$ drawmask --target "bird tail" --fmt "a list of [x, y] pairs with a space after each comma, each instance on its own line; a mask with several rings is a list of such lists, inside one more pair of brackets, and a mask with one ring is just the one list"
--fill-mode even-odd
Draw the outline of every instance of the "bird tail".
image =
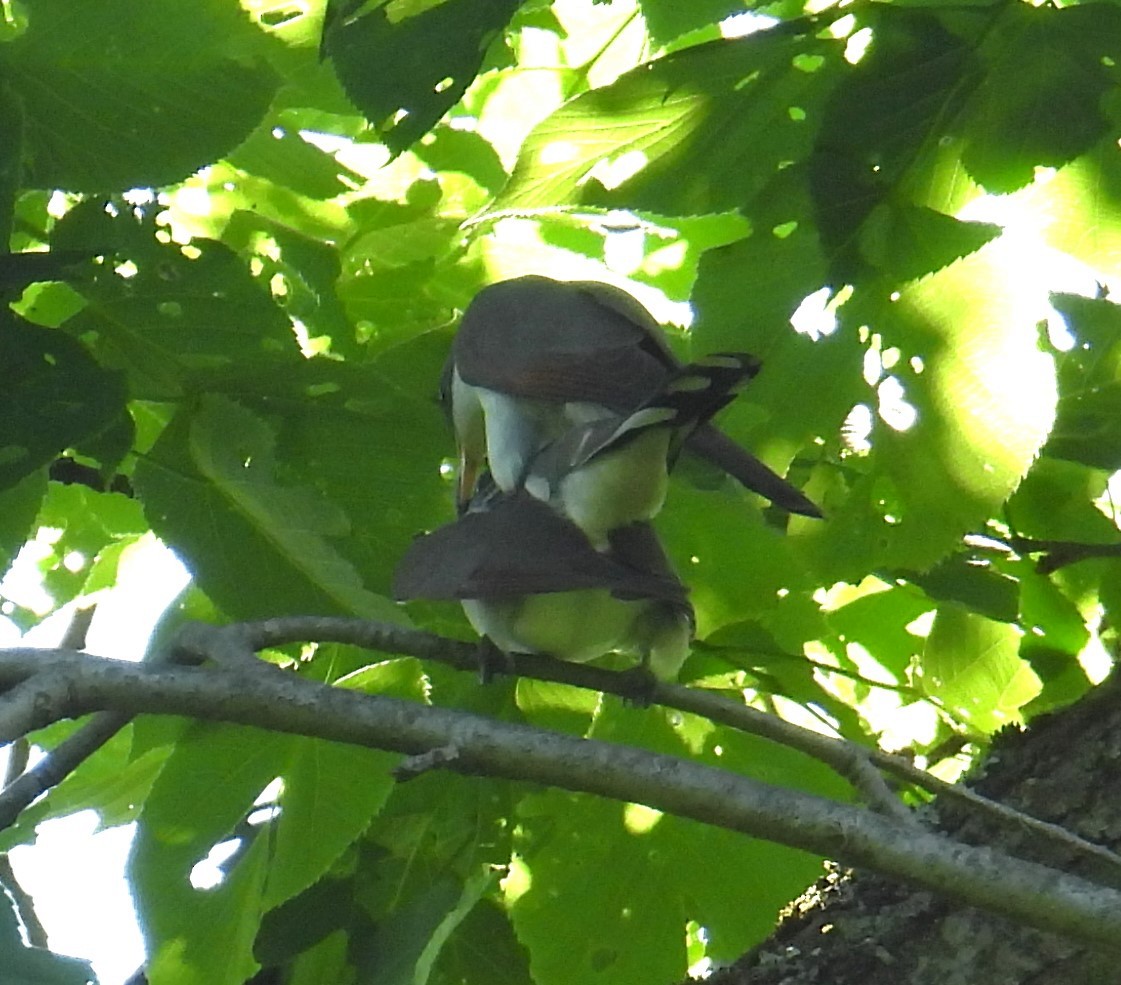
[[681, 367], [658, 392], [608, 430], [601, 426], [592, 443], [584, 448], [582, 457], [585, 461], [609, 449], [617, 448], [651, 428], [668, 427], [675, 432], [674, 448], [678, 448], [688, 435], [732, 401], [759, 371], [761, 364], [757, 358], [745, 353], [724, 352], [715, 353]]

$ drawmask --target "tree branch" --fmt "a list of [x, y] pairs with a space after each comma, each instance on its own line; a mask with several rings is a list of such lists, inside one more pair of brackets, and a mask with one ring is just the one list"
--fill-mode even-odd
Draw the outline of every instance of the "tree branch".
[[[896, 798], [872, 766], [936, 795], [952, 798], [1012, 829], [1029, 831], [1042, 841], [1056, 843], [1075, 853], [1091, 857], [1121, 875], [1121, 857], [1054, 824], [1048, 823], [989, 799], [961, 785], [950, 784], [898, 757], [839, 738], [820, 734], [711, 691], [658, 682], [650, 690], [651, 703], [699, 716], [795, 749], [826, 764], [851, 783], [866, 804], [881, 813], [915, 825], [914, 817]], [[178, 658], [199, 662], [207, 656], [244, 668], [259, 663], [253, 654], [260, 649], [311, 640], [340, 643], [436, 661], [467, 672], [478, 669], [478, 644], [457, 642], [425, 632], [359, 619], [331, 617], [283, 617], [222, 627], [199, 623], [184, 626], [176, 645]], [[628, 689], [617, 673], [592, 666], [564, 662], [542, 656], [511, 654], [511, 672], [523, 677], [566, 684], [627, 697]]]
[[445, 764], [456, 771], [545, 784], [630, 802], [770, 840], [918, 883], [999, 914], [1112, 950], [1121, 949], [1121, 893], [1033, 863], [1014, 859], [993, 850], [964, 845], [851, 806], [768, 785], [706, 766], [659, 754], [483, 718], [472, 714], [327, 686], [258, 663], [254, 671], [217, 666], [169, 667], [95, 658], [72, 651], [15, 649], [0, 652], [0, 685], [12, 686], [42, 671], [68, 679], [66, 693], [50, 695], [58, 704], [42, 711], [54, 718], [75, 717], [97, 710], [184, 715], [345, 742], [417, 756], [439, 747], [454, 746], [458, 754]]

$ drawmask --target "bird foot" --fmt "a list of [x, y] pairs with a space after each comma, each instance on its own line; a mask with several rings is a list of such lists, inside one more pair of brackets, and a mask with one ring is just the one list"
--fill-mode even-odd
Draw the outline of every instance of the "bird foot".
[[476, 651], [479, 673], [479, 680], [482, 685], [488, 685], [496, 675], [513, 673], [514, 668], [513, 661], [510, 655], [501, 650], [489, 637], [483, 636], [479, 641]]
[[619, 692], [626, 704], [639, 708], [646, 708], [652, 704], [658, 680], [647, 666], [642, 664], [617, 672], [622, 687]]

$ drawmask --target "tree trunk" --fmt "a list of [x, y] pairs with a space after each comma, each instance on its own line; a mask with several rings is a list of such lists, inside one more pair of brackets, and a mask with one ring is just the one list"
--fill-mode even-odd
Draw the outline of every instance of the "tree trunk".
[[[823, 879], [795, 904], [795, 910], [764, 943], [709, 979], [710, 985], [1004, 985], [1108, 985], [1121, 982], [1121, 956], [1094, 951], [1062, 937], [1027, 928], [937, 895], [870, 874], [839, 874]], [[969, 782], [980, 793], [1067, 829], [1113, 851], [1121, 850], [1121, 674], [1117, 675], [1071, 708], [1036, 720], [1027, 731], [1002, 734]], [[1038, 861], [1115, 887], [1121, 884], [1118, 869], [1073, 858], [1062, 850], [1041, 854], [1035, 841], [1023, 832], [995, 829], [956, 805], [938, 804], [926, 810], [935, 826], [967, 842], [991, 844], [1012, 854]]]

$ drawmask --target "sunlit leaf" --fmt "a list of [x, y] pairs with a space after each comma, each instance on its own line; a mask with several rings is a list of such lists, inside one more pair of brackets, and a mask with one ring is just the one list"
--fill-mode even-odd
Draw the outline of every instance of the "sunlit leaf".
[[[508, 186], [495, 203], [495, 210], [518, 210], [581, 202], [626, 206], [667, 214], [685, 215], [722, 211], [749, 203], [765, 189], [777, 169], [806, 155], [812, 140], [814, 123], [806, 121], [835, 79], [840, 51], [836, 42], [800, 39], [772, 30], [741, 39], [716, 41], [684, 50], [629, 72], [611, 85], [578, 96], [536, 127], [527, 140]], [[625, 176], [615, 180], [608, 162]], [[624, 178], [640, 167], [639, 173], [629, 181]]]
[[955, 714], [984, 734], [1020, 720], [1020, 709], [1039, 693], [1042, 684], [1030, 667], [1019, 655], [1020, 633], [1011, 625], [995, 622], [951, 604], [939, 608], [922, 657], [922, 686], [927, 692], [939, 698]]

